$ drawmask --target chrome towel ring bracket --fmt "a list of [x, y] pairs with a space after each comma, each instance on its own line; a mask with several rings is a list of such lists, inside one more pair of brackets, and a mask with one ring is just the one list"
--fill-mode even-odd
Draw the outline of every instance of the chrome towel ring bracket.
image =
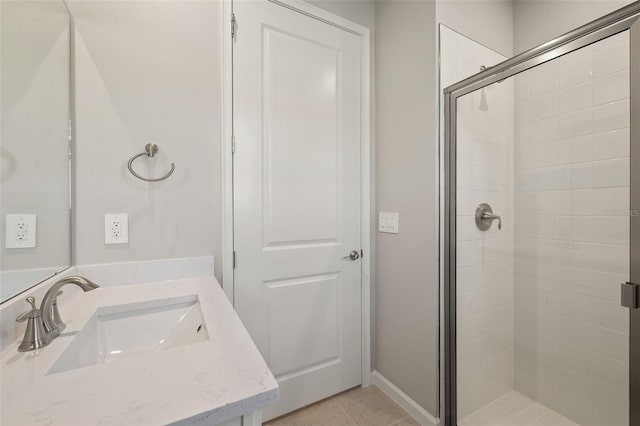
[[160, 177], [156, 178], [147, 178], [142, 176], [135, 172], [131, 164], [138, 158], [145, 155], [150, 158], [154, 157], [158, 150], [158, 145], [154, 143], [148, 143], [145, 147], [145, 152], [135, 155], [129, 159], [128, 164], [128, 169], [132, 175], [141, 180], [149, 182], [155, 182], [162, 181], [166, 179], [173, 174], [175, 168], [175, 164], [171, 162], [171, 167], [169, 171], [164, 175]]

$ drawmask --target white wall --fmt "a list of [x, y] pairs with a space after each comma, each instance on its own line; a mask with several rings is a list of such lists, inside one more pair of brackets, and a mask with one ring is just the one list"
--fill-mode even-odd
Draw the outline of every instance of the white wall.
[[[75, 262], [79, 264], [214, 255], [219, 266], [221, 250], [220, 125], [220, 24], [219, 5], [216, 1], [193, 2], [97, 2], [71, 1], [70, 7], [75, 18], [76, 80], [76, 137]], [[142, 152], [147, 142], [156, 142], [161, 152], [155, 159], [137, 159], [135, 166], [140, 174], [157, 176], [167, 170], [171, 161], [176, 163], [175, 173], [165, 182], [147, 183], [136, 179], [127, 171], [126, 164], [132, 155]], [[127, 213], [129, 217], [129, 244], [104, 245], [104, 213]]]
[[377, 370], [434, 416], [438, 416], [438, 291], [437, 178], [437, 123], [435, 2], [410, 1], [378, 1], [376, 5], [376, 211], [399, 211], [399, 234], [376, 234], [376, 274], [375, 317], [376, 337], [375, 354]]
[[624, 6], [633, 2], [629, 0], [613, 0], [609, 1], [593, 0], [514, 0], [514, 53], [520, 53], [552, 39]]
[[581, 424], [621, 426], [628, 424], [628, 311], [619, 304], [619, 284], [629, 279], [629, 148], [629, 44], [626, 32], [520, 74], [516, 78], [515, 202], [516, 216], [515, 262], [516, 344], [516, 389]]

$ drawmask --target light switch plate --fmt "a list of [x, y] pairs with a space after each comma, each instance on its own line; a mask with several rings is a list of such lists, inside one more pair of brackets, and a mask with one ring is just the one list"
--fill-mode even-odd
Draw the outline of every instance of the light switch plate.
[[5, 247], [9, 249], [20, 248], [32, 248], [36, 247], [37, 237], [37, 216], [34, 214], [7, 214], [5, 218]]
[[119, 244], [128, 243], [128, 216], [125, 212], [121, 214], [105, 214], [105, 244]]
[[379, 232], [389, 233], [393, 233], [398, 234], [398, 220], [399, 216], [398, 212], [379, 212]]

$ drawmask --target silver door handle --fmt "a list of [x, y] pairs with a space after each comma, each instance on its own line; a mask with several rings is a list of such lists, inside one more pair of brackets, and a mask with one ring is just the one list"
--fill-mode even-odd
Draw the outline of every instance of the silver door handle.
[[345, 260], [349, 260], [354, 261], [360, 258], [360, 255], [358, 251], [356, 250], [352, 250], [348, 256], [344, 256], [343, 259]]

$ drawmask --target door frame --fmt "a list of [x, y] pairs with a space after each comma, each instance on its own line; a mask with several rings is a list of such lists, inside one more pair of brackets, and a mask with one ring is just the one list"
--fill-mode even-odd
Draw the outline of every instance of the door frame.
[[[456, 161], [456, 132], [457, 128], [456, 103], [457, 98], [534, 67], [625, 30], [630, 30], [631, 80], [630, 102], [631, 106], [631, 162], [640, 162], [640, 0], [567, 33], [463, 80], [444, 89], [445, 106], [444, 139], [444, 177], [445, 181], [444, 236], [444, 287], [443, 291], [444, 321], [444, 365], [440, 365], [444, 376], [444, 413], [440, 413], [445, 426], [457, 426], [456, 315]], [[630, 424], [640, 424], [640, 366], [630, 360], [640, 359], [640, 309], [631, 309], [630, 317], [629, 399], [637, 403], [630, 403]], [[630, 249], [632, 282], [640, 284], [640, 216], [640, 167], [631, 167], [631, 240]]]
[[[361, 136], [360, 153], [360, 188], [361, 192], [360, 207], [361, 230], [360, 235], [362, 252], [361, 262], [361, 386], [366, 387], [372, 383], [372, 309], [374, 273], [374, 243], [371, 238], [375, 221], [373, 216], [374, 186], [374, 150], [371, 142], [374, 132], [371, 126], [371, 76], [370, 29], [300, 0], [254, 0], [258, 1], [268, 1], [349, 32], [359, 37], [361, 50], [360, 131]], [[221, 170], [222, 192], [222, 287], [230, 302], [234, 305], [234, 251], [233, 168], [233, 47], [232, 26], [233, 7], [232, 0], [221, 0], [220, 5], [221, 28], [223, 32], [220, 46], [222, 71], [221, 76]]]

